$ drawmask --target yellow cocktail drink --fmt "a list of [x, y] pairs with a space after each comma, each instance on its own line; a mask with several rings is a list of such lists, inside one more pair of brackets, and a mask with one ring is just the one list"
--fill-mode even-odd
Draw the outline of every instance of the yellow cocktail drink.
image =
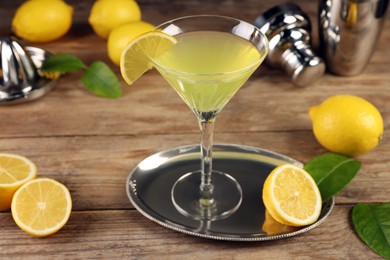
[[253, 43], [230, 33], [220, 32], [200, 31], [181, 34], [177, 37], [177, 43], [171, 48], [160, 56], [154, 61], [157, 65], [156, 68], [182, 98], [189, 107], [196, 113], [198, 117], [208, 120], [213, 119], [224, 106], [234, 95], [239, 88], [243, 85], [258, 66], [260, 65], [266, 54], [266, 49], [261, 53]]

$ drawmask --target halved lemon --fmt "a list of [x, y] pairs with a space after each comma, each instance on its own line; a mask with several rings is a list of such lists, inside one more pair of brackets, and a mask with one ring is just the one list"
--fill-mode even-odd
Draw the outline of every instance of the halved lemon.
[[277, 167], [270, 173], [265, 182], [263, 188], [263, 201], [267, 210], [274, 219], [280, 223], [292, 226], [304, 226], [314, 223], [319, 217], [321, 211], [322, 201], [319, 189], [314, 180], [305, 170], [297, 166], [290, 164], [285, 164]]
[[130, 85], [146, 72], [152, 68], [152, 64], [151, 59], [155, 58], [162, 54], [174, 45], [178, 41], [173, 37], [160, 31], [152, 31], [143, 34], [137, 37], [129, 43], [122, 53], [121, 58], [120, 64], [120, 68], [122, 76], [126, 82]]
[[37, 169], [35, 165], [32, 161], [25, 157], [20, 155], [4, 153], [0, 153], [0, 210], [6, 210], [10, 208], [13, 195], [19, 187], [28, 181], [35, 178], [37, 173]]
[[62, 184], [55, 180], [47, 178], [37, 178], [26, 183], [17, 190], [13, 198], [11, 208], [13, 219], [20, 228], [27, 233], [33, 236], [42, 237], [54, 234], [66, 224], [70, 216], [72, 208], [72, 203], [69, 190]]

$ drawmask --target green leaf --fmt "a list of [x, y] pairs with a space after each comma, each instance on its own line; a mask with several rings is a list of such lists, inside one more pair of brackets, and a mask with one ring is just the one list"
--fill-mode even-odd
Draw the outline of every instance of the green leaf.
[[82, 76], [81, 80], [87, 88], [90, 91], [96, 95], [108, 98], [117, 98], [122, 95], [122, 91], [120, 83], [118, 79], [112, 70], [103, 62], [99, 61], [94, 61], [88, 68]]
[[79, 58], [74, 55], [70, 54], [57, 54], [59, 55], [54, 55], [47, 58], [44, 62], [41, 68], [42, 71], [53, 72], [61, 72], [63, 73], [78, 70], [85, 68], [86, 68], [86, 66]]
[[361, 162], [355, 160], [346, 156], [334, 153], [326, 153], [317, 157], [316, 157], [307, 163], [304, 168], [313, 178], [317, 184], [319, 188], [322, 197], [323, 203], [339, 192], [355, 177], [361, 166]]
[[355, 205], [352, 211], [352, 221], [357, 232], [359, 236], [372, 250], [386, 259], [390, 259], [390, 201], [385, 203], [377, 204], [359, 204]]

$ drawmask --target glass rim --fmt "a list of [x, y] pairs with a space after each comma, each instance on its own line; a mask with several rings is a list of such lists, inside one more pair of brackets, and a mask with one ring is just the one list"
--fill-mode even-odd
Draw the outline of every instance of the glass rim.
[[[154, 67], [158, 67], [163, 69], [171, 73], [181, 75], [189, 75], [202, 77], [206, 77], [224, 76], [241, 72], [244, 72], [262, 63], [269, 51], [269, 43], [268, 39], [265, 35], [259, 28], [254, 25], [240, 19], [227, 16], [219, 15], [201, 14], [203, 15], [191, 15], [179, 17], [169, 20], [158, 25], [154, 30], [162, 31], [162, 26], [178, 21], [188, 19], [205, 17], [211, 18], [215, 18], [233, 21], [240, 23], [244, 23], [249, 25], [253, 27], [257, 33], [261, 35], [262, 41], [264, 43], [265, 49], [266, 54], [263, 59], [259, 59], [258, 61], [243, 68], [235, 70], [224, 72], [205, 74], [207, 73], [195, 73], [178, 70], [162, 65], [153, 59], [151, 61]], [[235, 35], [238, 37], [243, 38], [237, 35]], [[248, 41], [250, 40], [244, 39]]]

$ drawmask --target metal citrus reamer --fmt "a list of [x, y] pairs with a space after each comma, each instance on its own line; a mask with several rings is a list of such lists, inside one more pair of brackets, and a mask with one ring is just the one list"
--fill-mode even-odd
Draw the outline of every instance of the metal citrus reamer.
[[51, 54], [39, 48], [33, 47], [24, 47], [15, 39], [11, 37], [1, 37], [0, 40], [0, 93], [0, 105], [9, 104], [13, 104], [33, 100], [42, 96], [48, 92], [53, 87], [55, 78], [43, 74], [39, 71], [45, 59], [51, 55]]

